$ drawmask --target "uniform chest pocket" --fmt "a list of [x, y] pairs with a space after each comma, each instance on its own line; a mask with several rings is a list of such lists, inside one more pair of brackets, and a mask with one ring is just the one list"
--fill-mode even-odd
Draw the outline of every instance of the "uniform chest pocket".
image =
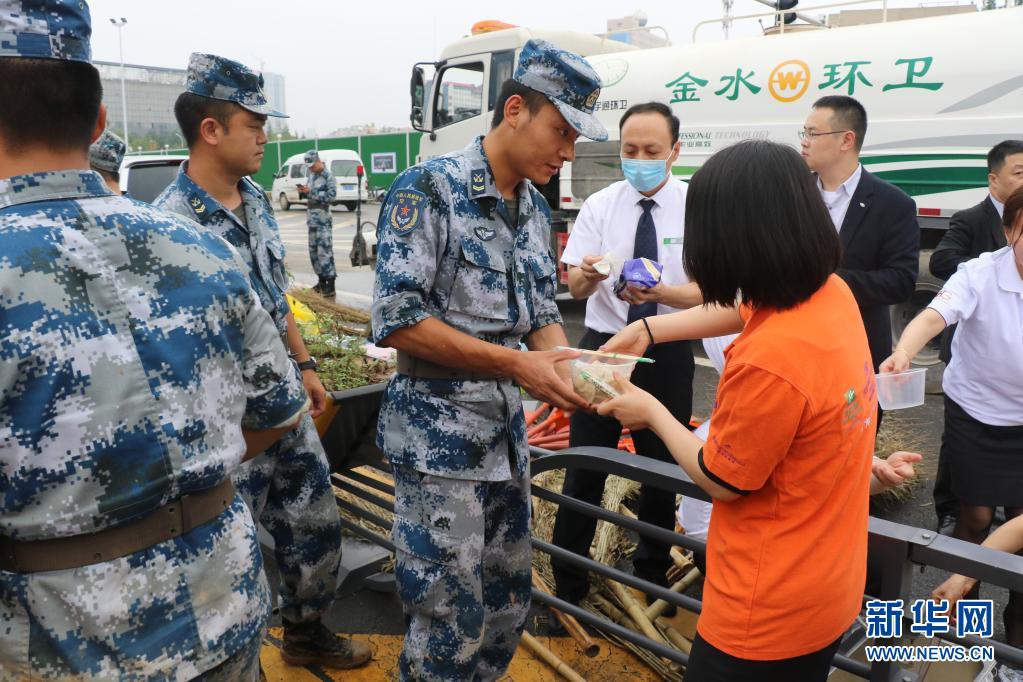
[[539, 298], [553, 298], [557, 293], [558, 278], [556, 274], [557, 268], [553, 260], [548, 253], [543, 252], [530, 260], [530, 269], [533, 282], [533, 287], [536, 293]]
[[269, 257], [270, 271], [274, 281], [282, 291], [287, 290], [287, 279], [285, 265], [285, 248], [277, 235], [265, 236], [266, 247]]
[[476, 317], [501, 320], [509, 319], [509, 295], [508, 266], [502, 253], [487, 243], [464, 235], [459, 242], [460, 253], [452, 287], [450, 291], [448, 309]]

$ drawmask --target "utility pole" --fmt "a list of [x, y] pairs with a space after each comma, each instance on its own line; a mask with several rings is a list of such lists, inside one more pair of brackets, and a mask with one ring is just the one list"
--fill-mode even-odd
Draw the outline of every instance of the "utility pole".
[[124, 141], [127, 146], [128, 143], [128, 124], [126, 98], [125, 79], [125, 67], [123, 53], [123, 47], [122, 30], [127, 22], [126, 18], [122, 17], [119, 19], [109, 18], [110, 22], [118, 29], [120, 62], [121, 71], [120, 75], [122, 102], [123, 132]]
[[723, 32], [725, 41], [729, 39], [730, 29], [732, 22], [731, 16], [734, 0], [722, 0], [724, 15], [722, 23]]

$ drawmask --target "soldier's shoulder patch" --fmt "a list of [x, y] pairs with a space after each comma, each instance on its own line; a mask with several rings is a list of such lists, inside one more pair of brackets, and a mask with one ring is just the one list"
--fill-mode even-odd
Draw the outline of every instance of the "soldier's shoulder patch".
[[400, 236], [408, 234], [421, 225], [427, 197], [423, 192], [413, 189], [403, 188], [395, 191], [391, 200], [391, 208], [388, 214], [388, 225], [393, 232]]

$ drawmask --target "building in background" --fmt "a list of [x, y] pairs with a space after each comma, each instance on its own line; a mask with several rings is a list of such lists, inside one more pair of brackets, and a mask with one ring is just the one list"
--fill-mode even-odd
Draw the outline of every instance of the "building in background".
[[[187, 70], [129, 64], [124, 66], [129, 142], [131, 146], [144, 149], [180, 148], [185, 146], [173, 112], [174, 101], [184, 90]], [[121, 67], [117, 62], [94, 61], [94, 65], [100, 73], [103, 90], [103, 99], [108, 111], [108, 126], [119, 134], [122, 130]], [[280, 74], [264, 73], [264, 90], [271, 107], [286, 113], [285, 78]], [[270, 131], [284, 130], [288, 119], [271, 119]]]

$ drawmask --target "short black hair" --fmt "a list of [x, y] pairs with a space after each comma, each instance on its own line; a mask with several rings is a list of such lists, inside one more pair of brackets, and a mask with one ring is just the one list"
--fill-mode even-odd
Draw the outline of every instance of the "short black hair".
[[88, 150], [97, 124], [102, 97], [102, 86], [98, 71], [89, 63], [51, 59], [3, 58], [0, 63], [0, 134], [4, 139], [5, 146], [13, 152], [20, 152], [35, 146], [40, 146], [53, 151]]
[[545, 95], [512, 79], [507, 79], [502, 85], [493, 110], [492, 129], [496, 129], [504, 119], [504, 111], [505, 105], [510, 97], [518, 95], [522, 98], [527, 109], [531, 115], [535, 115], [549, 101]]
[[187, 146], [191, 149], [199, 137], [199, 130], [201, 122], [207, 118], [212, 118], [226, 128], [232, 115], [243, 108], [239, 105], [233, 102], [206, 97], [187, 92], [178, 96], [174, 106], [175, 117], [181, 130]]
[[855, 133], [857, 150], [861, 150], [867, 130], [867, 114], [865, 109], [859, 101], [851, 97], [841, 95], [823, 96], [812, 105], [814, 109], [824, 108], [831, 109], [838, 125]]
[[1004, 166], [1006, 158], [1011, 155], [1023, 153], [1023, 140], [1005, 140], [995, 145], [987, 154], [987, 167], [989, 173], [997, 173]]
[[699, 285], [706, 303], [733, 306], [740, 295], [743, 303], [781, 310], [789, 309], [810, 298], [836, 269], [842, 256], [839, 238], [810, 171], [798, 153], [789, 146], [763, 140], [747, 140], [728, 147], [711, 156], [690, 180], [685, 211], [684, 267], [689, 277]]
[[680, 120], [672, 111], [669, 106], [660, 102], [652, 101], [633, 105], [623, 114], [619, 122], [619, 131], [620, 133], [626, 121], [632, 116], [637, 114], [652, 113], [656, 113], [664, 116], [667, 121], [672, 140], [672, 146], [679, 140], [680, 130]]

